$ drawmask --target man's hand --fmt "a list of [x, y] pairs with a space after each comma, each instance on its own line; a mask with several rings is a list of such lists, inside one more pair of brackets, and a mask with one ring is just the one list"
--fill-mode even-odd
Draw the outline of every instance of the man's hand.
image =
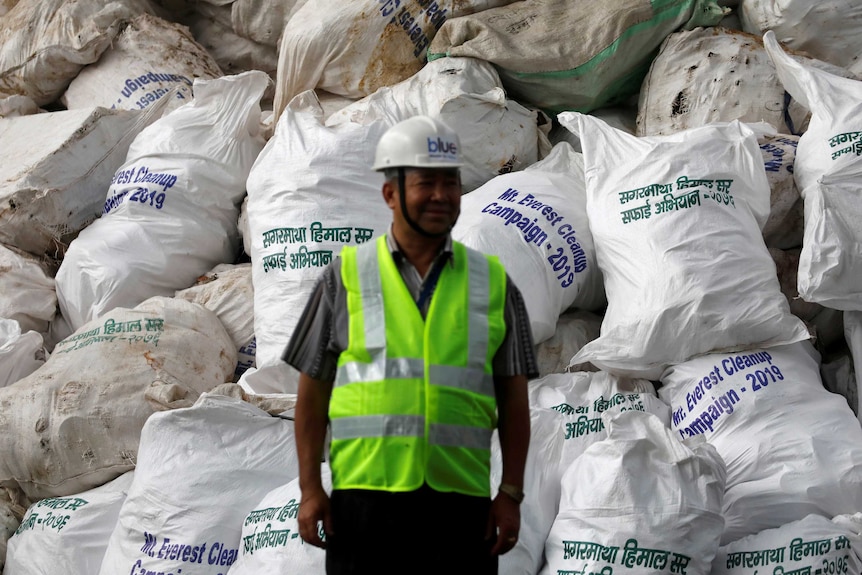
[[301, 495], [298, 518], [300, 534], [303, 540], [312, 545], [325, 549], [326, 545], [319, 535], [318, 524], [322, 521], [325, 534], [330, 536], [332, 532], [330, 505], [330, 500], [323, 488], [319, 487], [305, 491]]
[[300, 373], [294, 427], [299, 467], [299, 482], [301, 493], [298, 519], [301, 537], [305, 542], [325, 549], [325, 544], [318, 531], [318, 523], [322, 520], [325, 534], [330, 535], [332, 531], [330, 501], [321, 483], [321, 463], [327, 424], [327, 414], [332, 383], [314, 379], [304, 373]]
[[492, 555], [503, 555], [514, 547], [518, 540], [520, 525], [520, 508], [518, 503], [505, 493], [498, 493], [492, 503], [489, 515], [486, 540], [496, 536], [496, 541], [491, 551]]

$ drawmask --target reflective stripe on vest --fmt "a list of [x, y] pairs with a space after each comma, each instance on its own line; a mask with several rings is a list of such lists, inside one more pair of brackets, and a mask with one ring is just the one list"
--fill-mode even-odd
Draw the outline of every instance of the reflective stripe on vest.
[[[334, 489], [360, 488], [405, 491], [420, 487], [423, 481], [440, 490], [487, 496], [490, 490], [488, 477], [491, 435], [497, 419], [491, 361], [504, 336], [505, 272], [496, 260], [453, 242], [454, 266], [447, 262], [431, 301], [427, 318], [424, 322], [392, 259], [384, 236], [373, 243], [342, 252], [342, 278], [348, 293], [349, 333], [348, 349], [341, 353], [330, 408], [332, 439], [331, 452]], [[425, 344], [433, 337], [434, 347]]]
[[[424, 433], [424, 417], [418, 416], [377, 415], [373, 416], [341, 417], [332, 422], [332, 436], [341, 439], [353, 439], [367, 437], [396, 436], [407, 436], [422, 437]], [[430, 427], [429, 442], [442, 445], [455, 446], [464, 446], [472, 448], [487, 448], [491, 439], [492, 431], [478, 428], [458, 425], [432, 424]]]
[[[359, 381], [375, 381], [383, 379], [399, 379], [424, 378], [424, 360], [405, 358], [389, 359], [378, 354], [371, 363], [365, 364], [357, 362], [352, 362], [337, 368], [336, 386]], [[445, 381], [448, 386], [476, 392], [488, 396], [494, 396], [493, 377], [480, 369], [455, 367], [442, 365], [430, 365], [429, 370], [429, 380], [434, 381]]]

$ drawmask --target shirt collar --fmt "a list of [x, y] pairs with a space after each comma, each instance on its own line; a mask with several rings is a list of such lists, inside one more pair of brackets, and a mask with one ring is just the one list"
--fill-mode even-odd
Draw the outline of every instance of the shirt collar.
[[[393, 257], [398, 262], [405, 259], [402, 252], [395, 239], [392, 229], [392, 224], [390, 224], [386, 237], [387, 246]], [[440, 256], [449, 261], [450, 265], [454, 265], [454, 254], [452, 245], [453, 241], [450, 234], [447, 234], [445, 243], [437, 255], [438, 259]]]

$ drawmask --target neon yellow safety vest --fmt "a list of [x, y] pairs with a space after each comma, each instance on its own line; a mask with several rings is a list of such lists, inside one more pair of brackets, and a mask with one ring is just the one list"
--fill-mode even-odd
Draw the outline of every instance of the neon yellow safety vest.
[[417, 489], [425, 482], [435, 490], [490, 497], [490, 440], [497, 421], [492, 360], [505, 335], [504, 311], [506, 291], [506, 272], [495, 256], [486, 256], [453, 241], [453, 265], [447, 263], [440, 275], [425, 321], [407, 288], [382, 235], [376, 242], [342, 249], [341, 275], [346, 290], [349, 316], [348, 348], [340, 354], [329, 410], [332, 437], [330, 455], [333, 489], [365, 489], [401, 492]]

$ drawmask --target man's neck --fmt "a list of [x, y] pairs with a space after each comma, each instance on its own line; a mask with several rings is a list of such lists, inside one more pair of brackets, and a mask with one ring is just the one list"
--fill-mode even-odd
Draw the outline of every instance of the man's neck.
[[440, 237], [425, 237], [415, 233], [404, 232], [397, 229], [393, 226], [391, 232], [402, 254], [417, 270], [420, 276], [424, 278], [427, 274], [430, 267], [436, 257], [444, 247], [447, 238], [445, 235]]

